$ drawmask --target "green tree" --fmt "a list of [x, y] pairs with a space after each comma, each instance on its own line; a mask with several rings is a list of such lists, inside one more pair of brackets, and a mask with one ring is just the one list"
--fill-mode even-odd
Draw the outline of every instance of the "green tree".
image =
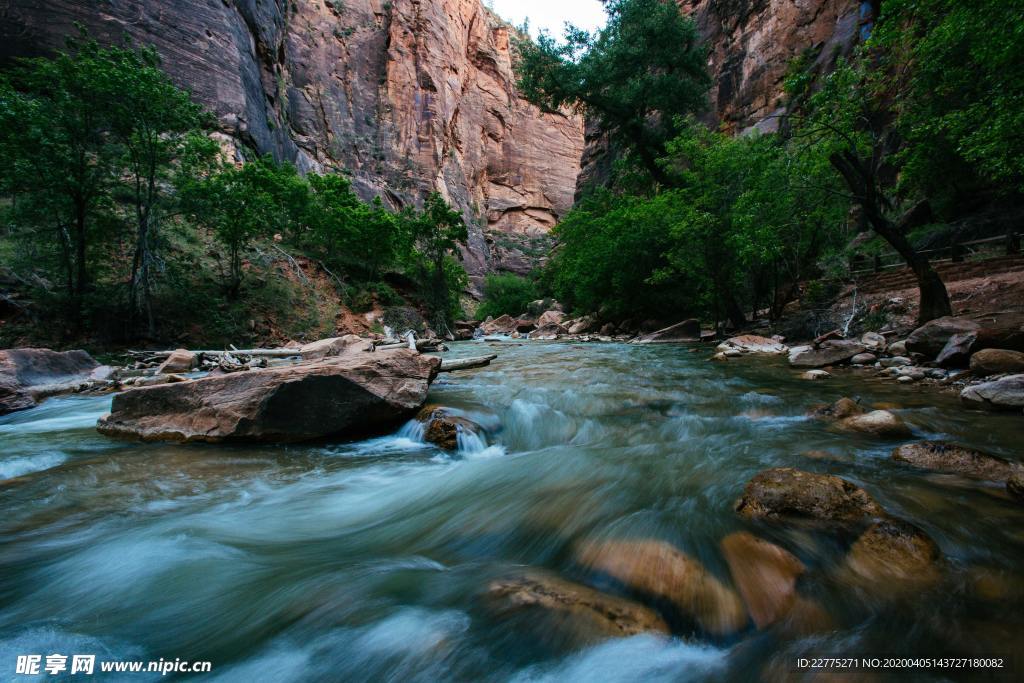
[[458, 294], [468, 284], [465, 271], [456, 259], [461, 259], [459, 245], [465, 245], [469, 233], [460, 213], [449, 206], [440, 193], [434, 192], [427, 198], [421, 211], [408, 211], [402, 217], [407, 227], [407, 235], [411, 243], [408, 252], [412, 270], [419, 281], [428, 311], [430, 324], [438, 331], [446, 330], [459, 309]]
[[671, 179], [657, 161], [665, 154], [667, 142], [679, 134], [676, 117], [699, 111], [705, 106], [706, 94], [711, 82], [706, 70], [706, 55], [692, 20], [682, 14], [673, 0], [608, 0], [605, 4], [608, 20], [605, 28], [593, 34], [569, 26], [562, 44], [543, 33], [536, 43], [523, 40], [519, 46], [521, 57], [518, 66], [520, 91], [533, 103], [548, 109], [570, 106], [580, 107], [609, 135], [613, 143], [630, 154], [653, 179], [663, 185], [671, 185]]
[[113, 124], [108, 105], [107, 81], [111, 68], [110, 52], [84, 37], [67, 41], [67, 50], [51, 58], [26, 59], [0, 79], [0, 187], [12, 200], [19, 221], [42, 230], [59, 245], [59, 257], [72, 318], [76, 325], [81, 323], [83, 297], [89, 285], [90, 242], [97, 230], [100, 209], [108, 203], [110, 190], [117, 176], [119, 151], [109, 143]]
[[537, 283], [532, 279], [509, 273], [493, 273], [486, 276], [483, 291], [483, 299], [477, 311], [478, 318], [497, 317], [505, 314], [516, 316], [526, 311], [529, 303], [540, 298]]

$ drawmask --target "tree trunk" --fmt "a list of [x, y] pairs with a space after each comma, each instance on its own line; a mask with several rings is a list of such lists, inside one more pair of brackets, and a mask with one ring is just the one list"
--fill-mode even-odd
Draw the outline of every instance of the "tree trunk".
[[720, 288], [721, 297], [725, 306], [727, 317], [734, 328], [739, 329], [746, 325], [747, 320], [742, 309], [731, 290], [727, 288]]

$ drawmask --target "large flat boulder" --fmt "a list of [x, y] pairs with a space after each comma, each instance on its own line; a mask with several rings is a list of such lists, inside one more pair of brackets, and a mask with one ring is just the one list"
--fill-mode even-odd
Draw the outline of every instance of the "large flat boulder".
[[70, 388], [89, 379], [100, 366], [86, 351], [78, 350], [60, 352], [41, 348], [0, 349], [0, 415], [33, 407], [41, 397], [61, 393], [62, 388]]
[[1024, 373], [1024, 352], [1005, 349], [997, 349], [993, 348], [980, 350], [970, 357], [970, 368], [973, 374], [980, 377], [996, 374], [1009, 373]]
[[858, 341], [848, 340], [832, 340], [821, 343], [817, 348], [811, 346], [796, 347], [790, 350], [789, 363], [793, 368], [818, 368], [841, 363], [850, 360], [856, 356], [865, 352], [866, 348], [864, 344]]
[[749, 481], [740, 500], [735, 505], [735, 510], [742, 516], [753, 519], [775, 520], [793, 518], [843, 525], [852, 525], [887, 516], [885, 511], [867, 492], [850, 482], [833, 475], [818, 474], [791, 468], [774, 468], [759, 473]]
[[635, 342], [640, 344], [659, 343], [665, 343], [699, 341], [701, 334], [700, 320], [690, 319], [642, 336]]
[[975, 352], [982, 349], [995, 348], [1024, 351], [1024, 312], [996, 312], [975, 314], [959, 317], [949, 316], [930, 321], [913, 332], [906, 340], [906, 349], [911, 352], [921, 353], [929, 358], [936, 358], [954, 335], [974, 335], [974, 340], [970, 347]]
[[730, 350], [737, 350], [743, 353], [783, 354], [788, 352], [788, 347], [784, 344], [774, 339], [764, 337], [757, 335], [747, 334], [730, 338], [721, 343], [716, 349], [723, 352]]
[[507, 314], [505, 314], [497, 318], [487, 320], [480, 325], [480, 328], [485, 335], [509, 335], [517, 330], [518, 325], [518, 321]]
[[1008, 376], [989, 382], [968, 386], [961, 393], [961, 399], [966, 403], [988, 408], [999, 409], [1019, 409], [1024, 408], [1024, 374], [1017, 374]]
[[894, 450], [891, 457], [895, 460], [909, 464], [919, 468], [962, 475], [967, 477], [999, 481], [1007, 481], [1017, 468], [1007, 460], [960, 445], [941, 441], [924, 441], [902, 445]]
[[429, 386], [439, 370], [441, 359], [404, 349], [373, 353], [355, 353], [314, 362], [204, 378], [192, 381], [129, 390], [114, 397], [111, 413], [100, 420], [97, 429], [105, 435], [134, 437], [149, 441], [212, 442], [296, 442], [331, 436], [361, 435], [387, 429], [418, 411], [425, 402]]

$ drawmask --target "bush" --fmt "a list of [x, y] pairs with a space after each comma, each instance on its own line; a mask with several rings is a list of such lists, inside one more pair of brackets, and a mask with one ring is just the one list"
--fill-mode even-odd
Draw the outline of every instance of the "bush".
[[484, 318], [490, 316], [495, 318], [505, 314], [517, 316], [526, 312], [530, 303], [539, 298], [538, 288], [533, 280], [508, 273], [487, 275], [484, 286], [484, 298], [477, 311], [477, 317]]

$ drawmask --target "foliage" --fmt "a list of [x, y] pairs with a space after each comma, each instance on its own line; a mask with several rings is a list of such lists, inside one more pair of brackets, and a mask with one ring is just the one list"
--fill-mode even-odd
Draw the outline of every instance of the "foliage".
[[698, 111], [704, 106], [710, 81], [705, 65], [706, 58], [692, 20], [682, 14], [673, 0], [610, 0], [604, 4], [608, 17], [606, 28], [592, 34], [569, 25], [561, 44], [545, 33], [535, 43], [524, 41], [519, 46], [521, 57], [517, 67], [520, 91], [530, 100], [548, 110], [570, 105], [583, 108], [618, 147], [628, 152], [653, 179], [665, 185], [670, 180], [656, 161], [665, 154], [665, 144], [679, 133], [676, 117]]
[[534, 280], [509, 273], [494, 273], [486, 277], [483, 289], [483, 299], [476, 312], [477, 318], [496, 317], [506, 314], [516, 316], [523, 314], [531, 302], [540, 298], [538, 286]]
[[429, 323], [439, 332], [445, 330], [460, 313], [458, 294], [469, 284], [465, 271], [457, 259], [461, 259], [459, 246], [465, 244], [469, 234], [461, 214], [449, 206], [442, 196], [435, 192], [427, 197], [422, 211], [405, 211], [401, 218], [406, 227], [405, 234], [408, 240], [405, 259], [411, 272], [417, 280], [429, 315]]

